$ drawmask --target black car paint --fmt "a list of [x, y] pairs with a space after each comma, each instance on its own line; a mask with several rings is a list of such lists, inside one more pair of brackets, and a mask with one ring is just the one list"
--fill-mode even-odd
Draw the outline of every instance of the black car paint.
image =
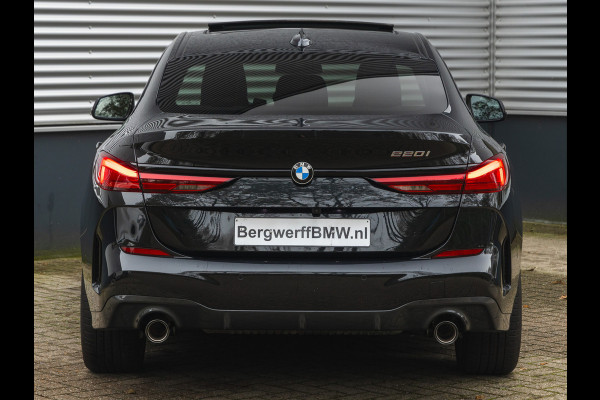
[[[211, 175], [239, 177], [230, 185], [188, 200], [184, 195], [174, 195], [110, 192], [95, 188], [90, 177], [82, 211], [81, 246], [85, 286], [95, 328], [138, 327], [150, 308], [168, 313], [180, 328], [243, 329], [423, 330], [441, 311], [453, 309], [452, 302], [440, 300], [454, 298], [458, 308], [468, 315], [464, 328], [477, 331], [508, 329], [507, 320], [515, 295], [513, 283], [518, 281], [522, 235], [520, 208], [512, 182], [500, 193], [429, 196], [420, 215], [410, 215], [410, 201], [419, 202], [421, 195], [405, 195], [385, 189], [375, 190], [368, 177], [423, 173], [423, 168], [432, 173], [462, 171], [504, 150], [472, 118], [441, 57], [420, 34], [415, 36], [413, 49], [437, 61], [451, 107], [442, 117], [357, 117], [345, 120], [291, 116], [274, 119], [249, 119], [242, 116], [186, 116], [161, 113], [156, 104], [156, 94], [165, 64], [170, 57], [180, 55], [199, 38], [181, 35], [164, 51], [131, 117], [98, 148], [138, 167], [142, 170], [180, 172], [191, 169], [211, 171]], [[266, 184], [289, 176], [290, 158], [281, 156], [284, 148], [297, 146], [293, 138], [307, 138], [305, 150], [319, 157], [318, 142], [311, 150], [309, 142], [325, 132], [345, 129], [382, 136], [389, 126], [399, 130], [410, 126], [412, 134], [422, 137], [431, 131], [462, 139], [448, 145], [446, 156], [425, 160], [400, 160], [398, 168], [389, 168], [394, 159], [381, 158], [376, 168], [358, 168], [345, 159], [345, 168], [315, 166], [315, 182], [360, 182], [360, 188], [373, 187], [373, 201], [315, 201], [311, 194], [305, 201], [289, 180], [289, 206], [277, 211], [300, 216], [325, 216], [348, 213], [347, 208], [359, 206], [361, 215], [383, 211], [393, 219], [405, 213], [411, 218], [424, 218], [421, 235], [430, 234], [435, 240], [428, 246], [426, 241], [416, 253], [401, 251], [402, 243], [420, 238], [411, 234], [403, 238], [383, 230], [372, 239], [391, 242], [399, 252], [376, 251], [359, 258], [354, 248], [319, 253], [309, 248], [311, 257], [300, 253], [280, 253], [277, 257], [254, 249], [252, 257], [242, 258], [228, 245], [232, 239], [226, 235], [219, 239], [220, 244], [209, 253], [182, 243], [158, 241], [157, 231], [179, 228], [151, 225], [152, 205], [180, 207], [188, 202], [188, 221], [207, 217], [214, 232], [224, 232], [223, 221], [238, 215], [260, 215], [270, 206], [246, 196], [241, 207], [234, 188], [262, 180]], [[203, 139], [207, 133], [245, 139], [248, 130], [284, 132], [275, 148], [252, 143], [245, 157], [267, 155], [242, 174], [243, 161], [233, 156], [221, 164], [191, 157], [175, 161], [167, 155], [174, 138], [181, 134], [193, 141]], [[125, 244], [162, 249], [179, 257], [171, 258], [132, 256], [119, 251]], [[449, 259], [429, 260], [430, 255], [443, 249], [486, 248], [480, 256]], [[366, 33], [376, 50], [392, 48], [396, 45], [388, 33]], [[265, 41], [276, 41], [275, 35], [253, 32], [244, 45], [250, 48]], [[450, 212], [454, 215], [446, 224], [437, 222], [432, 233], [427, 222]], [[214, 40], [205, 51], [226, 50], [226, 40]], [[340, 42], [351, 43], [358, 35], [364, 43], [365, 33], [348, 32]], [[230, 145], [216, 150], [237, 155], [235, 139]], [[405, 304], [412, 304], [421, 311], [408, 312]], [[398, 208], [383, 205], [392, 201], [403, 203]], [[193, 239], [204, 239], [209, 233], [197, 233]], [[345, 155], [358, 153], [358, 148], [351, 148]], [[217, 195], [226, 190], [232, 197]], [[389, 152], [401, 149], [390, 145]], [[178, 220], [171, 215], [166, 222]]]
[[[399, 119], [389, 122], [389, 127], [381, 126], [381, 121], [336, 119], [326, 120], [306, 119], [303, 128], [290, 124], [284, 128], [257, 126], [257, 120], [244, 124], [240, 120], [236, 126], [211, 126], [191, 124], [185, 128], [169, 129], [171, 117], [158, 131], [144, 132], [144, 126], [136, 133], [134, 146], [139, 167], [144, 169], [156, 167], [193, 167], [210, 171], [225, 170], [237, 170], [245, 175], [253, 176], [256, 169], [279, 171], [290, 168], [299, 159], [305, 159], [309, 162], [320, 167], [321, 174], [329, 170], [339, 172], [346, 170], [391, 170], [408, 167], [463, 166], [467, 163], [470, 136], [448, 117], [432, 115], [416, 115], [409, 121]], [[430, 150], [431, 156], [395, 159], [391, 155], [391, 149]], [[149, 123], [155, 125], [156, 119]]]

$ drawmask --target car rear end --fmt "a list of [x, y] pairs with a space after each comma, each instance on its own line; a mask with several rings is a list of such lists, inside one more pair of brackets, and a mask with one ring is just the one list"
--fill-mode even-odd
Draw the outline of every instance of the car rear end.
[[520, 248], [518, 208], [514, 200], [509, 162], [502, 148], [462, 122], [455, 99], [457, 92], [440, 61], [413, 49], [397, 53], [360, 50], [283, 48], [172, 56], [164, 61], [154, 104], [129, 118], [143, 122], [123, 128], [98, 149], [90, 184], [95, 195], [84, 211], [87, 220], [97, 221], [85, 236], [88, 262], [83, 275], [94, 330], [143, 330], [152, 342], [163, 342], [174, 329], [220, 332], [374, 333], [423, 332], [433, 334], [440, 343], [450, 344], [469, 332], [508, 331], [516, 293]]

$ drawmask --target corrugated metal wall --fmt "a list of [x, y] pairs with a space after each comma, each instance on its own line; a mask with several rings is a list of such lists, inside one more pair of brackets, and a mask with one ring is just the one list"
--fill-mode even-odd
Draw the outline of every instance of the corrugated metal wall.
[[495, 45], [493, 61], [494, 77], [492, 88], [493, 94], [501, 99], [513, 114], [567, 115], [567, 0], [496, 0], [495, 9], [491, 11], [495, 14]]
[[285, 2], [278, 0], [230, 0], [218, 2], [178, 1], [90, 1], [34, 1], [34, 126], [97, 124], [88, 114], [96, 97], [116, 91], [130, 91], [139, 96], [156, 60], [164, 49], [180, 31], [205, 29], [208, 22], [247, 19], [303, 18], [360, 20], [393, 23], [398, 30], [418, 31], [424, 34], [437, 46], [452, 72], [462, 92], [495, 93], [504, 100], [509, 112], [536, 114], [566, 115], [566, 0], [553, 1], [469, 0], [456, 1], [438, 0], [375, 0], [371, 1], [341, 0], [322, 1], [300, 0]]

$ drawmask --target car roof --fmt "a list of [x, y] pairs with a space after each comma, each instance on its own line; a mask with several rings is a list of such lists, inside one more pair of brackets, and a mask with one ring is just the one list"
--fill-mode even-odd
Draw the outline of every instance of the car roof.
[[413, 53], [426, 58], [432, 58], [424, 37], [417, 33], [394, 31], [392, 25], [351, 21], [316, 21], [285, 20], [281, 21], [245, 21], [209, 24], [209, 29], [191, 32], [184, 32], [177, 37], [170, 58], [177, 58], [202, 54], [220, 53], [236, 51], [247, 51], [263, 49], [279, 49], [290, 50], [294, 48], [290, 43], [291, 39], [302, 30], [311, 43], [309, 49], [325, 51], [332, 50], [365, 51], [396, 54], [401, 53]]

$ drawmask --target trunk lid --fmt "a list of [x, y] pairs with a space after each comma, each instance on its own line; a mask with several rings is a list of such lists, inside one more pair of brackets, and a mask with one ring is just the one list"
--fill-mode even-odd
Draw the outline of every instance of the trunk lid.
[[[412, 257], [424, 254], [441, 245], [450, 235], [460, 202], [460, 194], [438, 194], [432, 195], [399, 193], [375, 184], [367, 178], [461, 173], [466, 170], [471, 138], [463, 128], [444, 115], [420, 115], [392, 118], [388, 117], [360, 119], [334, 118], [280, 119], [201, 118], [166, 114], [144, 124], [134, 136], [135, 153], [140, 172], [236, 178], [230, 183], [206, 192], [196, 193], [144, 193], [146, 211], [154, 232], [159, 241], [180, 254], [191, 256], [216, 256], [244, 252], [244, 256], [278, 256], [342, 257], [348, 255], [363, 257]], [[236, 245], [234, 236], [236, 223], [247, 218], [352, 219], [369, 221], [370, 239], [368, 245], [339, 244], [335, 245], [295, 245], [293, 241], [284, 244]], [[299, 161], [309, 162], [314, 169], [314, 180], [308, 185], [296, 185], [291, 178], [291, 167]]]

